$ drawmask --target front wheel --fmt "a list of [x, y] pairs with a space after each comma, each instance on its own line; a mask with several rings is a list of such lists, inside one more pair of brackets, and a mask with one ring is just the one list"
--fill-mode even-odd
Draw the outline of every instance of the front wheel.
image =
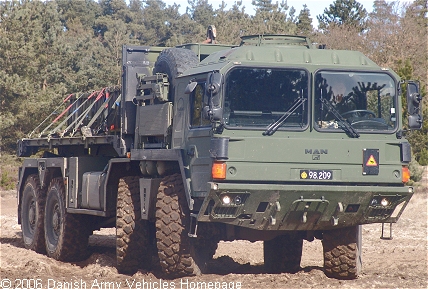
[[333, 230], [323, 232], [323, 240], [322, 240], [324, 255], [324, 272], [327, 277], [339, 279], [356, 279], [360, 273], [362, 265], [361, 256], [361, 246], [362, 240], [361, 225], [357, 226]]
[[63, 178], [54, 178], [49, 185], [46, 201], [45, 214], [45, 235], [47, 255], [57, 260], [64, 261], [78, 261], [84, 259], [87, 255], [88, 240], [90, 231], [84, 215], [79, 215], [71, 214], [66, 212], [65, 189]]
[[264, 264], [265, 268], [268, 273], [297, 273], [300, 269], [300, 265], [302, 253], [303, 241], [299, 234], [295, 232], [291, 232], [284, 235], [278, 236], [271, 240], [264, 241]]
[[39, 178], [36, 174], [28, 175], [23, 191], [21, 205], [21, 225], [24, 244], [25, 248], [33, 250], [39, 253], [45, 253], [44, 220], [45, 195], [41, 188]]
[[203, 238], [207, 236], [204, 232], [206, 226], [201, 226], [201, 230], [197, 232], [202, 234], [196, 238], [190, 238], [188, 234], [190, 225], [190, 212], [188, 207], [182, 180], [180, 173], [165, 177], [161, 182], [157, 196], [156, 209], [156, 234], [158, 253], [159, 259], [163, 272], [171, 276], [175, 276], [179, 277], [184, 276], [200, 275], [207, 270], [207, 263], [213, 256], [217, 247], [217, 237], [209, 238]]

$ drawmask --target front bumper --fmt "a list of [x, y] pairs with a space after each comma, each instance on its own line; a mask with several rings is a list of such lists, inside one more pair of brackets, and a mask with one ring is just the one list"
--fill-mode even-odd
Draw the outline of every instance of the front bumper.
[[413, 194], [413, 187], [362, 186], [324, 185], [291, 185], [269, 184], [242, 184], [209, 182], [209, 195], [205, 198], [198, 216], [198, 221], [205, 222], [219, 222], [259, 230], [324, 230], [370, 223], [393, 223], [397, 221]]

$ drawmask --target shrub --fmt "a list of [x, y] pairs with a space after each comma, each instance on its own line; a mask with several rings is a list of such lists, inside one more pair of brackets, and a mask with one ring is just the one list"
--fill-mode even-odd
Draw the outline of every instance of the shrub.
[[9, 190], [14, 189], [16, 184], [13, 178], [8, 175], [8, 172], [2, 172], [0, 182], [0, 187], [5, 188], [3, 189]]
[[424, 148], [426, 149], [424, 149], [419, 153], [419, 157], [418, 162], [421, 166], [428, 166], [428, 149]]
[[0, 189], [7, 190], [15, 189], [17, 181], [18, 181], [18, 171], [19, 167], [22, 163], [20, 159], [15, 156], [11, 155], [3, 154], [0, 157]]
[[423, 173], [423, 169], [412, 155], [412, 159], [410, 163], [409, 164], [410, 176], [411, 174], [409, 184], [414, 184], [412, 183], [418, 182], [422, 179]]

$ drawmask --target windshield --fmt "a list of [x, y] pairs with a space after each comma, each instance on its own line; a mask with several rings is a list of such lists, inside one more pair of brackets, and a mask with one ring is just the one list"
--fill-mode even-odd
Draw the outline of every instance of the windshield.
[[[308, 116], [307, 110], [308, 86], [308, 74], [305, 70], [287, 69], [247, 68], [243, 67], [234, 69], [229, 72], [226, 78], [226, 88], [223, 117], [224, 123], [227, 127], [238, 128], [245, 128], [245, 127], [266, 129], [272, 123], [277, 122], [277, 129], [285, 128], [290, 129], [302, 129], [307, 126]], [[297, 102], [303, 103], [293, 110]], [[276, 122], [281, 118], [282, 121]]]
[[361, 131], [391, 131], [395, 129], [396, 125], [396, 87], [394, 79], [388, 74], [384, 73], [342, 72], [328, 72], [324, 71], [316, 74], [315, 81], [315, 124], [318, 129], [343, 130], [344, 125], [337, 116], [337, 114], [351, 125], [353, 129]]

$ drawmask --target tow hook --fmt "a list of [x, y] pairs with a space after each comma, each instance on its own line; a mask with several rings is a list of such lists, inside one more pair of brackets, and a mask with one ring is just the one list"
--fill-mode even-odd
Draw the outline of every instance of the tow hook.
[[343, 207], [343, 203], [342, 202], [338, 202], [335, 213], [334, 214], [331, 219], [331, 222], [333, 226], [337, 226], [339, 221], [338, 213], [343, 213], [344, 209]]
[[280, 212], [281, 210], [281, 206], [279, 201], [276, 201], [274, 208], [275, 209], [275, 213], [273, 213], [270, 217], [270, 223], [272, 226], [276, 225], [276, 217], [275, 219], [276, 212]]
[[189, 231], [188, 236], [192, 238], [197, 238], [197, 231], [198, 227], [197, 214], [191, 213], [190, 216], [190, 227]]

